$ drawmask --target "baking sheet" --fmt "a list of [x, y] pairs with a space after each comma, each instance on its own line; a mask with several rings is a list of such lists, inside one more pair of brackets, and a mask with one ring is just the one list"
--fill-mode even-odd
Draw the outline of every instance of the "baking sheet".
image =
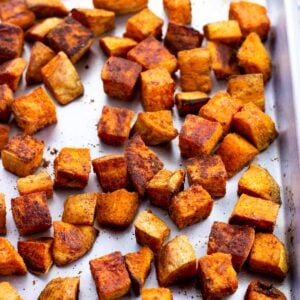
[[[291, 85], [293, 81], [288, 81], [291, 72], [289, 63], [290, 53], [288, 47], [287, 27], [285, 21], [287, 4], [283, 5], [282, 1], [276, 0], [268, 1], [258, 0], [257, 2], [268, 6], [272, 23], [271, 35], [267, 45], [272, 53], [274, 62], [274, 75], [266, 87], [266, 111], [275, 120], [281, 136], [265, 151], [257, 156], [254, 161], [269, 170], [282, 187], [283, 204], [280, 210], [276, 227], [274, 233], [290, 247], [290, 253], [294, 255], [296, 246], [290, 242], [294, 233], [293, 210], [295, 198], [291, 198], [291, 193], [295, 193], [298, 188], [296, 178], [298, 165], [292, 158], [296, 148], [292, 141], [297, 141], [296, 125], [291, 128], [291, 124], [296, 124], [295, 113], [293, 106], [293, 92], [289, 95], [286, 87]], [[103, 105], [127, 107], [138, 112], [142, 110], [138, 94], [133, 102], [127, 103], [117, 100], [110, 99], [104, 94], [100, 74], [103, 63], [106, 58], [99, 47], [97, 37], [90, 52], [82, 59], [76, 65], [85, 88], [84, 96], [72, 103], [63, 107], [57, 104], [58, 124], [47, 128], [34, 135], [39, 139], [44, 140], [46, 145], [44, 157], [46, 161], [50, 162], [47, 167], [41, 167], [39, 171], [46, 170], [53, 176], [53, 162], [57, 151], [64, 147], [88, 147], [91, 151], [91, 155], [93, 159], [106, 154], [122, 153], [124, 148], [107, 146], [99, 141], [96, 126], [100, 117]], [[19, 277], [15, 276], [3, 277], [1, 279], [10, 281], [18, 290], [24, 299], [32, 300], [37, 298], [41, 291], [52, 278], [70, 276], [81, 276], [79, 299], [98, 299], [92, 277], [90, 273], [88, 261], [117, 250], [124, 254], [135, 251], [140, 248], [136, 243], [133, 229], [131, 225], [126, 231], [118, 232], [100, 228], [100, 234], [90, 252], [82, 258], [68, 266], [60, 268], [54, 266], [47, 275], [38, 277], [29, 273], [25, 276]], [[181, 233], [187, 234], [196, 251], [197, 257], [205, 256], [210, 229], [214, 221], [227, 221], [237, 199], [237, 182], [244, 170], [228, 181], [226, 196], [216, 202], [211, 216], [206, 220], [183, 230], [179, 231], [170, 220], [166, 211], [151, 206], [153, 212], [165, 220], [171, 229], [170, 239]], [[193, 10], [193, 21], [192, 26], [201, 31], [205, 23], [228, 19], [229, 0], [192, 0]], [[16, 181], [17, 177], [3, 170], [1, 164], [0, 169], [0, 180], [1, 192], [5, 192], [8, 209], [7, 219], [8, 237], [15, 247], [19, 238], [10, 210], [10, 199], [17, 196]], [[178, 149], [178, 139], [174, 139], [168, 147], [152, 147], [164, 163], [166, 168], [174, 170], [183, 164]], [[68, 195], [80, 192], [73, 190], [57, 190], [49, 201], [50, 208], [53, 220], [60, 220], [63, 210], [63, 203]], [[172, 287], [174, 299], [201, 299], [201, 292], [195, 288], [195, 280], [187, 284]], [[268, 282], [267, 277], [254, 276], [244, 270], [239, 273], [239, 290], [227, 299], [242, 299], [249, 283], [252, 278], [261, 278]], [[292, 292], [292, 279], [289, 275], [282, 283], [274, 281], [275, 285], [285, 293], [288, 299], [296, 299]], [[106, 35], [121, 36], [124, 32], [126, 22], [129, 15], [117, 17], [117, 28]], [[149, 0], [149, 7], [158, 15], [166, 19], [162, 6], [162, 0]], [[92, 1], [66, 0], [64, 2], [68, 8], [79, 7], [92, 7]], [[94, 174], [91, 172], [88, 186], [81, 193], [101, 190]], [[158, 287], [154, 265], [146, 283], [146, 287]], [[26, 88], [23, 78], [22, 85], [16, 94], [23, 95], [37, 86]], [[179, 130], [182, 122], [177, 113], [173, 108], [175, 127]], [[225, 88], [225, 83], [215, 81], [212, 93]], [[138, 211], [150, 207], [148, 201], [144, 201]], [[23, 56], [28, 58], [31, 50], [27, 46]], [[131, 293], [123, 299], [139, 299]], [[52, 235], [52, 230], [37, 236], [47, 236]], [[13, 134], [17, 128], [13, 123]], [[284, 37], [287, 43], [281, 42]], [[164, 32], [168, 23], [165, 22]]]

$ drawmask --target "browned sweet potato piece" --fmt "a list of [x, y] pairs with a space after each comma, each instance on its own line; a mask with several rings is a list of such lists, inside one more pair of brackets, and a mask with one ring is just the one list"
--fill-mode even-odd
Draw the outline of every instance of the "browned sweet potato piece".
[[154, 300], [158, 299], [163, 300], [173, 300], [173, 298], [171, 290], [167, 288], [143, 288], [141, 292], [141, 299], [144, 300]]
[[6, 227], [6, 208], [5, 197], [3, 193], [0, 193], [0, 235], [6, 235], [7, 232]]
[[137, 42], [132, 39], [123, 37], [119, 37], [108, 36], [101, 38], [100, 38], [99, 42], [102, 49], [108, 57], [109, 56], [117, 56], [126, 58], [128, 52], [138, 44]]
[[192, 20], [192, 14], [191, 1], [189, 0], [163, 0], [163, 2], [164, 8], [168, 17], [170, 21], [181, 25], [190, 24]]
[[5, 123], [6, 123], [9, 121], [11, 113], [11, 104], [13, 100], [13, 93], [9, 86], [7, 84], [4, 84], [0, 85], [0, 122]]
[[9, 126], [4, 124], [0, 124], [0, 151], [2, 151], [5, 147], [7, 144], [9, 140], [9, 136], [10, 128]]
[[0, 284], [0, 291], [1, 297], [2, 299], [11, 300], [23, 300], [23, 299], [19, 294], [17, 290], [8, 282], [2, 281]]
[[130, 13], [133, 13], [141, 10], [147, 7], [148, 3], [148, 0], [137, 0], [133, 1], [129, 0], [120, 0], [116, 1], [106, 0], [93, 0], [93, 3], [96, 8], [100, 8], [109, 10], [114, 12], [119, 15]]
[[39, 18], [44, 18], [56, 16], [58, 17], [62, 17], [67, 16], [69, 12], [61, 0], [50, 0], [52, 1], [46, 0], [26, 0], [27, 5], [30, 10], [33, 11], [35, 15]]

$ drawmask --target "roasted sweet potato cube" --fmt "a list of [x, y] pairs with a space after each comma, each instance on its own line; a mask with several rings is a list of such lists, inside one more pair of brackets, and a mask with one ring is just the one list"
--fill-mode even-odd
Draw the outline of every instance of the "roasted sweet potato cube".
[[286, 277], [288, 270], [287, 252], [285, 247], [283, 243], [274, 235], [269, 233], [257, 233], [255, 237], [254, 243], [249, 257], [249, 267], [251, 271], [256, 272], [262, 273], [275, 278], [282, 280]]
[[53, 238], [47, 237], [23, 241], [18, 241], [18, 252], [22, 257], [29, 271], [36, 275], [40, 275], [47, 274], [51, 267], [53, 263], [51, 251], [52, 249]]
[[210, 72], [211, 68], [211, 59], [209, 50], [205, 48], [194, 48], [196, 49], [186, 50], [178, 52], [178, 62], [181, 76], [180, 80], [180, 84], [183, 91], [200, 91], [206, 93], [210, 93], [212, 86], [212, 80]]
[[100, 225], [103, 226], [121, 230], [126, 229], [132, 222], [138, 210], [140, 202], [138, 194], [135, 192], [129, 192], [125, 189], [121, 189], [115, 191], [111, 193], [100, 193], [98, 197], [96, 215], [97, 220]]
[[143, 246], [148, 246], [152, 251], [156, 253], [162, 246], [164, 242], [168, 237], [170, 233], [169, 227], [165, 224], [163, 220], [162, 220], [154, 214], [153, 214], [151, 210], [146, 210], [141, 212], [138, 216], [134, 222], [135, 232], [136, 239], [139, 244]]
[[71, 224], [63, 222], [55, 221], [54, 223], [53, 221], [54, 235], [53, 249], [52, 256], [53, 254], [54, 263], [58, 266], [63, 266], [71, 263], [77, 260], [87, 253], [92, 247], [95, 241], [98, 234], [98, 230], [91, 226], [75, 226]]
[[157, 278], [160, 286], [168, 286], [174, 284], [183, 280], [191, 279], [196, 276], [197, 268], [197, 263], [196, 254], [194, 249], [186, 235], [178, 235], [173, 239], [163, 246], [159, 252], [157, 258], [156, 266]]
[[57, 52], [61, 51], [65, 52], [72, 62], [74, 64], [87, 52], [93, 43], [93, 32], [89, 29], [84, 26], [76, 20], [70, 17], [69, 17], [64, 20], [64, 22], [59, 24], [47, 34], [47, 39], [51, 48]]
[[114, 1], [108, 0], [93, 0], [93, 3], [96, 8], [106, 9], [112, 11], [114, 11], [117, 15], [121, 15], [129, 13], [133, 13], [141, 10], [147, 7], [148, 3], [148, 0], [137, 0], [133, 1], [129, 0]]
[[203, 299], [220, 299], [227, 296], [231, 295], [237, 290], [238, 286], [238, 280], [237, 275], [232, 265], [231, 260], [231, 254], [219, 253], [218, 252], [213, 254], [201, 257], [198, 262], [198, 274], [200, 283], [200, 287]]
[[281, 203], [280, 191], [280, 187], [279, 185], [268, 171], [260, 166], [254, 163], [252, 163], [247, 171], [243, 174], [238, 183], [238, 193], [240, 194], [244, 193], [248, 195], [261, 198], [272, 201], [276, 203]]
[[98, 124], [98, 136], [100, 137], [101, 141], [107, 144], [112, 145], [121, 145], [129, 138], [131, 122], [134, 116], [134, 111], [124, 108], [104, 106], [103, 108], [101, 117]]
[[270, 27], [270, 21], [267, 15], [267, 11], [265, 7], [259, 4], [246, 1], [241, 1], [239, 2], [231, 2], [230, 4], [229, 15], [229, 19], [238, 21], [243, 35], [245, 37], [252, 32], [256, 32], [263, 40], [267, 38]]
[[139, 295], [141, 290], [142, 289], [151, 269], [151, 264], [153, 260], [153, 252], [147, 247], [143, 247], [142, 249], [138, 251], [133, 253], [129, 253], [125, 255], [125, 260], [126, 266], [130, 276], [132, 284], [132, 286], [136, 295]]
[[58, 17], [62, 17], [67, 16], [69, 12], [61, 0], [50, 0], [52, 1], [44, 0], [26, 0], [27, 5], [30, 10], [34, 12], [35, 15], [39, 18], [43, 18], [54, 17], [54, 16]]
[[200, 185], [194, 185], [185, 190], [179, 193], [171, 199], [169, 209], [169, 214], [171, 218], [178, 228], [182, 229], [186, 227], [197, 223], [204, 219], [208, 218], [212, 210], [213, 206], [213, 200], [207, 191]]
[[182, 126], [179, 136], [179, 145], [182, 157], [187, 158], [198, 156], [206, 156], [210, 155], [216, 146], [222, 136], [222, 126], [217, 122], [207, 120], [198, 116], [191, 115], [187, 115]]
[[245, 73], [254, 74], [258, 73], [262, 73], [264, 81], [265, 83], [271, 76], [272, 68], [272, 64], [270, 56], [267, 50], [257, 34], [252, 31], [246, 38], [237, 52], [238, 64], [244, 69]]
[[136, 133], [129, 141], [125, 149], [125, 158], [127, 161], [128, 167], [128, 171], [132, 182], [135, 189], [139, 194], [139, 195], [144, 196], [146, 189], [147, 184], [154, 176], [157, 173], [163, 168], [163, 164], [155, 153], [146, 146], [141, 137]]
[[278, 135], [274, 122], [271, 117], [262, 111], [254, 104], [254, 103], [250, 102], [243, 105], [241, 111], [236, 113], [233, 118], [233, 126], [236, 131], [247, 139], [260, 151], [265, 150], [273, 141]]
[[47, 197], [47, 198], [51, 198], [53, 194], [53, 182], [50, 176], [47, 172], [42, 172], [35, 175], [30, 175], [26, 177], [17, 179], [17, 187], [20, 194], [20, 195], [24, 195], [33, 193], [38, 192], [45, 192]]
[[120, 252], [114, 252], [107, 255], [94, 259], [89, 262], [92, 275], [95, 282], [96, 287], [99, 299], [106, 300], [118, 299], [128, 293], [131, 287], [131, 283], [129, 275], [126, 269], [124, 258]]
[[129, 51], [127, 55], [128, 59], [133, 61], [141, 65], [145, 70], [161, 67], [167, 69], [172, 75], [177, 69], [177, 58], [173, 55], [157, 40], [151, 36], [141, 42], [135, 47]]
[[3, 193], [0, 193], [0, 235], [6, 235], [7, 232], [6, 227], [6, 208], [5, 197]]
[[173, 298], [171, 290], [167, 288], [143, 288], [141, 292], [141, 299], [144, 300], [153, 300], [157, 299], [164, 300], [173, 300]]
[[127, 161], [123, 155], [108, 155], [106, 156], [100, 157], [92, 161], [93, 169], [96, 174], [101, 187], [104, 192], [112, 192], [119, 189], [126, 189], [129, 185], [129, 176], [127, 168]]
[[273, 232], [276, 222], [278, 214], [279, 208], [279, 204], [263, 199], [242, 194], [235, 205], [235, 206], [229, 220], [230, 225], [231, 224], [246, 225], [254, 227], [258, 231]]
[[255, 236], [255, 232], [253, 228], [246, 226], [232, 225], [220, 222], [214, 222], [210, 232], [207, 251], [207, 254], [212, 254], [218, 252], [227, 253], [232, 255], [232, 264], [236, 271], [240, 271], [242, 268], [248, 256], [253, 245], [254, 240]]
[[101, 74], [101, 78], [103, 82], [104, 91], [108, 96], [122, 100], [127, 101], [131, 100], [133, 98], [134, 94], [142, 68], [139, 64], [120, 57], [110, 57], [105, 63], [102, 70]]
[[9, 140], [9, 136], [10, 128], [9, 126], [4, 124], [0, 124], [0, 151], [2, 151], [5, 147], [7, 144]]
[[60, 187], [74, 188], [83, 189], [87, 185], [89, 177], [91, 160], [90, 157], [90, 150], [86, 148], [63, 148], [55, 159], [54, 164], [55, 186]]
[[246, 74], [242, 75], [233, 76], [228, 80], [227, 85], [227, 90], [230, 95], [234, 98], [241, 100], [245, 104], [249, 102], [253, 102], [256, 105], [263, 111], [265, 110], [265, 102], [264, 87], [263, 74]]
[[4, 84], [0, 85], [0, 122], [5, 123], [6, 123], [9, 121], [11, 113], [11, 104], [13, 101], [13, 93], [9, 86], [7, 84]]
[[19, 294], [17, 290], [8, 282], [2, 281], [0, 284], [0, 291], [1, 297], [2, 299], [17, 300], [23, 300], [23, 299]]
[[93, 31], [95, 35], [99, 35], [115, 28], [115, 14], [114, 12], [101, 9], [92, 9], [76, 8], [71, 10], [72, 17], [78, 21], [86, 27]]
[[99, 42], [102, 49], [108, 57], [109, 56], [126, 57], [128, 52], [138, 44], [137, 42], [132, 39], [123, 37], [119, 37], [107, 36], [106, 37], [100, 38]]
[[246, 140], [238, 134], [234, 133], [228, 133], [225, 137], [217, 151], [216, 154], [220, 155], [222, 160], [224, 164], [229, 178], [233, 176], [253, 160], [255, 156], [260, 152]]
[[21, 177], [27, 176], [33, 173], [40, 165], [43, 159], [44, 143], [28, 135], [22, 134], [17, 134], [9, 140], [8, 144], [5, 147], [1, 152], [2, 162], [5, 169]]
[[192, 20], [191, 4], [190, 0], [164, 0], [163, 2], [164, 8], [169, 19], [172, 22], [182, 25], [190, 24]]

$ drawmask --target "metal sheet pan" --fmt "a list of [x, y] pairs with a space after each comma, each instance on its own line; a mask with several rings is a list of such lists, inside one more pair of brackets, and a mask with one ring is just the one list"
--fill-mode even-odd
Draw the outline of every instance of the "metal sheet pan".
[[[268, 0], [270, 1], [256, 0], [268, 7], [272, 23], [270, 38], [267, 44], [273, 57], [274, 66], [272, 78], [266, 87], [266, 112], [275, 119], [280, 133], [279, 138], [265, 151], [255, 158], [256, 162], [269, 170], [281, 186], [283, 202], [274, 233], [288, 245], [292, 269], [291, 275], [282, 282], [273, 283], [286, 294], [288, 299], [296, 299], [299, 294], [299, 277], [297, 277], [297, 251], [299, 251], [300, 237], [296, 221], [300, 222], [299, 194], [300, 196], [299, 145], [298, 122], [297, 113], [299, 104], [294, 101], [299, 96], [299, 85], [293, 85], [298, 73], [294, 64], [296, 56], [292, 50], [296, 45], [293, 33], [295, 6], [294, 1]], [[34, 136], [45, 141], [46, 149], [44, 157], [50, 164], [40, 170], [46, 170], [53, 176], [54, 153], [64, 147], [89, 147], [93, 158], [108, 154], [124, 152], [122, 147], [112, 147], [102, 144], [97, 137], [96, 125], [99, 119], [103, 105], [125, 106], [138, 112], [142, 110], [138, 94], [134, 102], [126, 103], [108, 98], [103, 91], [100, 73], [105, 57], [100, 48], [96, 39], [91, 51], [76, 65], [85, 87], [85, 93], [83, 97], [64, 107], [57, 105], [59, 123], [39, 132]], [[88, 260], [119, 250], [124, 254], [137, 250], [140, 247], [136, 244], [133, 227], [122, 232], [116, 232], [101, 228], [99, 236], [90, 252], [81, 259], [70, 265], [62, 268], [54, 266], [47, 276], [37, 277], [29, 273], [22, 277], [2, 277], [0, 280], [8, 280], [16, 287], [25, 300], [36, 299], [46, 284], [53, 278], [60, 276], [81, 276], [79, 299], [97, 299], [96, 289], [90, 273]], [[170, 239], [181, 233], [187, 234], [196, 251], [198, 258], [206, 254], [207, 241], [211, 226], [214, 221], [227, 221], [237, 199], [237, 183], [242, 171], [228, 182], [226, 196], [215, 202], [213, 212], [207, 220], [179, 231], [170, 220], [166, 212], [153, 207], [150, 208], [166, 221], [172, 230]], [[209, 22], [227, 19], [229, 0], [193, 0], [193, 27], [201, 30], [203, 25]], [[18, 195], [15, 176], [3, 170], [1, 163], [0, 170], [0, 180], [1, 192], [5, 192], [8, 209], [8, 237], [16, 247], [19, 237], [10, 210], [10, 199]], [[152, 147], [165, 164], [165, 167], [173, 170], [183, 164], [178, 151], [178, 138], [167, 147]], [[58, 190], [49, 202], [53, 220], [60, 220], [63, 210], [63, 204], [66, 197], [78, 191], [66, 191]], [[173, 287], [174, 299], [200, 299], [202, 294], [195, 287], [195, 280], [190, 283]], [[250, 280], [255, 277], [270, 281], [265, 277], [253, 275], [244, 270], [239, 275], [239, 290], [227, 299], [242, 299]], [[108, 34], [119, 36], [123, 34], [128, 16], [118, 17], [116, 29]], [[149, 6], [158, 15], [166, 19], [161, 0], [149, 0]], [[92, 7], [92, 1], [63, 0], [67, 7]], [[95, 175], [91, 174], [88, 186], [81, 192], [100, 191]], [[146, 284], [147, 288], [157, 286], [154, 266]], [[27, 88], [23, 80], [22, 84], [16, 95], [25, 94], [34, 87]], [[225, 83], [215, 81], [212, 93], [225, 88]], [[182, 122], [174, 108], [175, 126], [179, 129]], [[28, 58], [31, 49], [27, 46], [23, 55]], [[150, 206], [146, 200], [141, 206], [140, 211]], [[52, 229], [38, 236], [52, 235]], [[131, 293], [123, 299], [137, 299]], [[17, 130], [13, 121], [13, 133]]]

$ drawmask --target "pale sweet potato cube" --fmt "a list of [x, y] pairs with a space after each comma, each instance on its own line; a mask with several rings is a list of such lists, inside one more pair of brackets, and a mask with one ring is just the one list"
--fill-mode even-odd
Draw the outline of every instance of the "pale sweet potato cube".
[[7, 231], [6, 226], [6, 206], [5, 197], [3, 193], [0, 193], [0, 235], [6, 235]]
[[50, 0], [52, 1], [46, 0], [26, 0], [27, 6], [30, 10], [34, 12], [35, 15], [39, 18], [44, 18], [56, 16], [58, 17], [62, 17], [67, 16], [69, 12], [61, 0]]
[[107, 36], [106, 37], [100, 38], [99, 42], [102, 49], [104, 51], [107, 56], [113, 56], [122, 57], [126, 58], [128, 52], [138, 44], [137, 42], [132, 39], [123, 37], [119, 37]]
[[168, 286], [184, 280], [191, 279], [196, 276], [197, 268], [197, 263], [196, 254], [194, 249], [186, 235], [177, 236], [162, 247], [158, 254], [156, 266], [157, 278], [160, 286]]
[[13, 300], [23, 300], [23, 299], [19, 294], [17, 290], [8, 282], [2, 281], [0, 284], [0, 291], [1, 297], [2, 299]]
[[9, 140], [9, 136], [10, 128], [9, 126], [4, 124], [0, 124], [0, 151], [2, 151], [5, 147], [7, 144]]
[[287, 253], [286, 249], [284, 245], [275, 235], [268, 233], [257, 233], [255, 237], [254, 244], [251, 251], [249, 258], [249, 267], [251, 271], [265, 274], [272, 277], [282, 280], [286, 277], [288, 270], [288, 266]]
[[93, 3], [96, 8], [106, 9], [112, 11], [114, 11], [117, 15], [121, 15], [129, 13], [133, 13], [141, 10], [147, 7], [148, 3], [148, 0], [134, 0], [136, 1], [126, 0], [113, 1], [109, 0], [93, 0]]
[[168, 237], [170, 233], [170, 229], [169, 228], [162, 219], [153, 214], [151, 210], [145, 210], [138, 215], [134, 222], [136, 240], [140, 245], [149, 247], [155, 253], [159, 251], [162, 246], [164, 242]]
[[164, 8], [168, 17], [170, 21], [181, 25], [187, 25], [191, 23], [192, 19], [192, 12], [191, 1], [189, 0], [163, 0], [163, 2]]
[[141, 299], [144, 300], [158, 300], [156, 299], [165, 300], [173, 300], [173, 298], [171, 290], [167, 288], [143, 288], [141, 292]]
[[11, 113], [11, 104], [13, 101], [13, 93], [9, 86], [6, 84], [1, 84], [0, 87], [0, 122], [4, 123], [8, 123]]
[[263, 199], [242, 194], [235, 205], [235, 206], [229, 220], [230, 225], [231, 224], [246, 225], [254, 227], [258, 231], [273, 232], [276, 222], [278, 214], [279, 208], [279, 204]]

